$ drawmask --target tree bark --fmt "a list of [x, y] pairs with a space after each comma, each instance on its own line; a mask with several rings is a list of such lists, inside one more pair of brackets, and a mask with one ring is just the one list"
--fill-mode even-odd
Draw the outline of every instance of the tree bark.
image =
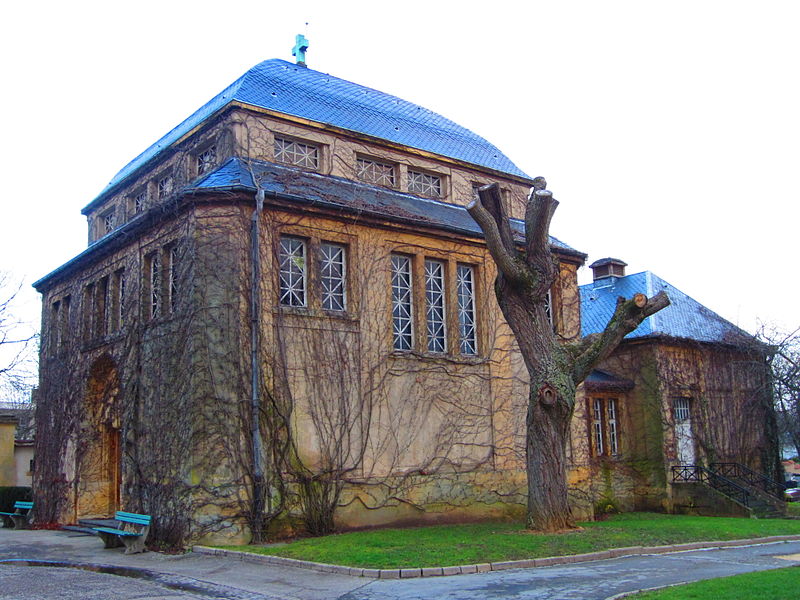
[[571, 344], [559, 344], [545, 310], [546, 297], [556, 278], [558, 269], [549, 244], [549, 225], [558, 203], [548, 190], [544, 178], [537, 178], [529, 196], [525, 217], [524, 255], [514, 242], [497, 184], [482, 187], [467, 208], [484, 233], [488, 249], [498, 269], [495, 291], [501, 311], [514, 334], [529, 375], [530, 385], [526, 424], [526, 468], [528, 484], [527, 524], [529, 528], [544, 531], [558, 531], [574, 526], [568, 501], [566, 447], [577, 387], [598, 363], [609, 355], [629, 332], [633, 331], [645, 318], [668, 305], [670, 301], [663, 292], [650, 299], [638, 294], [631, 301], [620, 298], [614, 314], [603, 332]]

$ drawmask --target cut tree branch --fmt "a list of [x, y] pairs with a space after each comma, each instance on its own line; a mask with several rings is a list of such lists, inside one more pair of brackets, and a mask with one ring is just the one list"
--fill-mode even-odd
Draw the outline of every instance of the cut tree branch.
[[496, 204], [493, 208], [500, 214], [493, 214], [483, 204], [483, 197], [494, 199], [492, 195], [497, 191], [497, 187], [494, 183], [492, 186], [485, 186], [479, 190], [479, 195], [468, 204], [466, 209], [483, 231], [488, 248], [499, 270], [507, 280], [517, 282], [524, 280], [527, 274], [527, 270], [514, 247], [508, 222], [500, 203], [500, 208]]
[[572, 379], [577, 385], [584, 380], [595, 366], [610, 355], [628, 333], [636, 329], [644, 319], [669, 305], [670, 301], [666, 293], [662, 291], [655, 296], [648, 299], [644, 294], [636, 294], [630, 299], [618, 298], [615, 311], [602, 333], [589, 335], [582, 340], [581, 351], [574, 359]]

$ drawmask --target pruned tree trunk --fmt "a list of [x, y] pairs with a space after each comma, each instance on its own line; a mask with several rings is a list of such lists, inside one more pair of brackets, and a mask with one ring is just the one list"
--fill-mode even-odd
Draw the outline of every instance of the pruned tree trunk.
[[489, 251], [498, 269], [495, 291], [501, 310], [517, 341], [529, 375], [530, 387], [526, 424], [526, 467], [528, 483], [527, 525], [532, 529], [554, 531], [573, 526], [567, 495], [566, 448], [570, 423], [574, 409], [576, 388], [597, 364], [611, 353], [628, 333], [636, 328], [643, 319], [669, 304], [669, 300], [663, 292], [650, 299], [638, 294], [631, 300], [619, 299], [615, 312], [603, 333], [590, 336], [570, 345], [558, 342], [545, 310], [546, 297], [557, 276], [558, 268], [550, 249], [549, 225], [558, 203], [548, 190], [544, 178], [536, 178], [526, 206], [524, 241], [515, 242], [497, 184], [482, 187], [467, 209], [483, 231]]

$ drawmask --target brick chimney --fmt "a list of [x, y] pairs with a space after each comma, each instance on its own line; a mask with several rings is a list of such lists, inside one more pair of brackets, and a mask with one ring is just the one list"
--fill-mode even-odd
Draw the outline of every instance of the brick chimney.
[[598, 260], [589, 265], [593, 272], [593, 281], [597, 282], [599, 280], [607, 278], [611, 278], [624, 277], [627, 263], [619, 259], [607, 257]]

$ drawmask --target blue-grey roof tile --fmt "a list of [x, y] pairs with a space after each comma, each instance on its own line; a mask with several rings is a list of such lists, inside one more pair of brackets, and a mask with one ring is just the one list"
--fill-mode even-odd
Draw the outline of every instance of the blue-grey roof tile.
[[120, 170], [95, 202], [103, 197], [137, 170], [226, 105], [235, 101], [337, 127], [419, 149], [524, 178], [530, 178], [496, 147], [480, 136], [432, 111], [388, 94], [278, 59], [271, 59], [256, 65]]
[[646, 271], [621, 277], [607, 277], [580, 287], [583, 335], [600, 332], [604, 329], [614, 311], [618, 297], [630, 298], [637, 292], [651, 297], [663, 290], [669, 297], [672, 304], [643, 321], [626, 339], [661, 336], [704, 342], [738, 345], [752, 343], [753, 337], [651, 272]]
[[[215, 170], [197, 181], [188, 191], [216, 191], [239, 188], [255, 191], [250, 169], [267, 193], [274, 193], [297, 201], [382, 217], [446, 229], [471, 235], [483, 236], [481, 230], [464, 207], [450, 204], [339, 177], [318, 174], [263, 161], [249, 161], [248, 166], [239, 158], [232, 158]], [[552, 236], [550, 240], [554, 248], [582, 257], [586, 256]], [[523, 222], [511, 219], [512, 228], [521, 236], [524, 231]]]

